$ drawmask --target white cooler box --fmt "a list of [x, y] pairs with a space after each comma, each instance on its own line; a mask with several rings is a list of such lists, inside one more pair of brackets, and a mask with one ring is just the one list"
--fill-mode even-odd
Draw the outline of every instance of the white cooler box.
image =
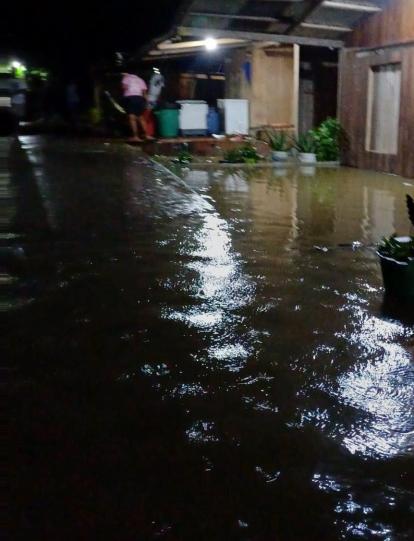
[[218, 107], [222, 115], [224, 126], [224, 130], [227, 135], [248, 135], [250, 126], [249, 115], [249, 101], [244, 99], [218, 99]]
[[207, 135], [207, 127], [208, 105], [206, 101], [186, 100], [176, 102], [181, 106], [179, 118], [179, 126], [181, 134], [185, 136], [198, 135]]

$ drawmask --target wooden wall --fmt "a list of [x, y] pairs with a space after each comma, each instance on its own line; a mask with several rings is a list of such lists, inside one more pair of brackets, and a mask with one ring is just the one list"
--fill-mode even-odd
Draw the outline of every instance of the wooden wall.
[[347, 41], [347, 46], [356, 47], [376, 47], [382, 45], [388, 45], [412, 42], [414, 41], [414, 0], [387, 0], [383, 11], [367, 17], [363, 23], [350, 35]]
[[251, 105], [252, 127], [275, 124], [296, 125], [294, 118], [295, 113], [294, 109], [295, 81], [294, 74], [295, 66], [294, 51], [293, 47], [256, 47], [253, 54], [252, 98]]
[[[414, 177], [414, 154], [412, 150], [414, 138], [414, 46], [410, 47], [395, 47], [387, 49], [367, 51], [344, 50], [341, 55], [340, 68], [340, 101], [339, 112], [340, 120], [350, 138], [350, 147], [346, 153], [345, 160], [348, 165], [398, 174], [409, 177]], [[366, 144], [368, 109], [368, 86], [369, 74], [371, 67], [391, 63], [401, 63], [402, 74], [401, 91], [400, 122], [398, 146], [398, 151], [396, 155], [383, 154], [367, 151]]]
[[[349, 137], [350, 145], [345, 157], [345, 163], [352, 166], [393, 173], [408, 177], [414, 177], [414, 154], [412, 150], [414, 138], [414, 0], [388, 0], [388, 5], [383, 12], [367, 18], [355, 32], [350, 36], [347, 44], [350, 48], [341, 51], [340, 66], [339, 117]], [[397, 154], [381, 154], [366, 150], [368, 107], [368, 88], [369, 74], [372, 67], [391, 63], [400, 63], [402, 73], [400, 107], [400, 122]]]
[[[250, 103], [250, 121], [252, 129], [263, 126], [277, 125], [297, 127], [298, 102], [299, 52], [297, 46], [277, 47], [258, 44], [246, 49], [234, 51], [226, 64], [226, 97], [248, 99]], [[250, 62], [251, 68], [251, 82], [246, 79], [243, 67], [246, 62]]]
[[251, 99], [251, 85], [245, 76], [243, 68], [244, 64], [252, 61], [252, 52], [250, 48], [240, 48], [232, 51], [225, 61], [225, 72], [226, 80], [225, 97], [231, 99]]

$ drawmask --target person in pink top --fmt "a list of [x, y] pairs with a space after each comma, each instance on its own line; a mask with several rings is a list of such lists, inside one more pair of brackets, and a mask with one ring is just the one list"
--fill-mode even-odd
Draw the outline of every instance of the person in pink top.
[[129, 73], [122, 73], [122, 84], [124, 108], [128, 116], [129, 123], [132, 133], [131, 142], [142, 142], [139, 136], [139, 127], [143, 133], [145, 139], [151, 139], [148, 135], [146, 123], [143, 114], [147, 107], [147, 86], [144, 80], [136, 75]]

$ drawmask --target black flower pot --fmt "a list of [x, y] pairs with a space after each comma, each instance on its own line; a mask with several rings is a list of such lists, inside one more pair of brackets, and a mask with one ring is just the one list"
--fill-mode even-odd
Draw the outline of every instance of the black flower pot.
[[400, 300], [408, 302], [414, 302], [414, 259], [406, 262], [396, 260], [378, 253], [380, 259], [384, 285], [387, 294]]

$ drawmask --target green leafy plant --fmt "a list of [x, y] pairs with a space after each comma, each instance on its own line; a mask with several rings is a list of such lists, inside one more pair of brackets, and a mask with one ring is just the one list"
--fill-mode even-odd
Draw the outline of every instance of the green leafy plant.
[[379, 254], [385, 257], [388, 257], [398, 261], [405, 262], [409, 260], [414, 258], [414, 237], [407, 237], [403, 242], [395, 235], [388, 238], [384, 238], [378, 248]]
[[174, 160], [176, 162], [184, 165], [187, 164], [191, 163], [193, 161], [193, 157], [189, 151], [188, 146], [187, 144], [183, 144], [181, 149]]
[[291, 148], [290, 139], [288, 135], [284, 132], [267, 132], [268, 142], [269, 140], [269, 145], [273, 151], [286, 152]]
[[316, 153], [317, 149], [316, 141], [314, 131], [310, 129], [310, 131], [300, 135], [294, 139], [294, 147], [298, 152], [303, 153]]
[[341, 147], [345, 147], [347, 139], [346, 135], [341, 125], [337, 119], [329, 117], [323, 122], [313, 131], [313, 135], [316, 145], [317, 161], [335, 161], [339, 160]]
[[[414, 258], [414, 237], [398, 237], [394, 233], [391, 237], [383, 239], [378, 248], [379, 254], [385, 257], [388, 257], [401, 262], [406, 262]], [[407, 195], [407, 204], [409, 219], [414, 227], [414, 201], [411, 196]]]
[[261, 158], [256, 149], [253, 145], [249, 144], [247, 144], [241, 148], [241, 153], [244, 163], [255, 163], [259, 162]]
[[256, 148], [249, 143], [241, 147], [236, 149], [232, 149], [225, 152], [223, 157], [225, 162], [230, 163], [239, 163], [254, 164], [260, 161], [261, 157], [257, 152]]
[[230, 163], [242, 163], [241, 155], [240, 154], [240, 149], [231, 149], [229, 150], [224, 152], [223, 159], [225, 162]]

